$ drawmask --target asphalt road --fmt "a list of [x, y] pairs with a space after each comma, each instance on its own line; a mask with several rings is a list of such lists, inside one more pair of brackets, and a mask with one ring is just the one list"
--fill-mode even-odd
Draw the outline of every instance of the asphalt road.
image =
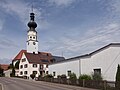
[[59, 84], [51, 83], [39, 81], [25, 80], [26, 79], [12, 78], [0, 77], [0, 84], [1, 82], [3, 86], [3, 90], [97, 90], [95, 89], [91, 89], [85, 88], [74, 86]]

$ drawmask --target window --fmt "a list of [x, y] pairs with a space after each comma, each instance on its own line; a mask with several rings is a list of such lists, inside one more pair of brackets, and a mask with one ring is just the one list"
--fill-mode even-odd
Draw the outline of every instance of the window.
[[57, 73], [53, 72], [53, 76], [57, 75], [55, 74]]
[[48, 74], [48, 71], [46, 71], [46, 74]]
[[37, 43], [33, 42], [33, 46], [34, 45]]
[[27, 68], [29, 66], [26, 64], [25, 63], [24, 68]]
[[21, 75], [24, 73], [21, 71], [20, 74]]
[[23, 65], [21, 65], [20, 67], [22, 70], [23, 66]]
[[33, 74], [37, 74], [37, 71], [33, 71]]
[[43, 69], [43, 65], [40, 65], [40, 69]]
[[22, 62], [25, 62], [26, 60], [26, 58], [24, 58], [23, 57]]
[[36, 69], [37, 65], [38, 64], [33, 64], [33, 68], [34, 66]]
[[35, 37], [32, 38], [35, 39]]
[[94, 76], [96, 74], [101, 75], [101, 69], [94, 69]]
[[48, 65], [46, 65], [46, 68], [48, 68]]
[[70, 76], [71, 72], [72, 71], [66, 71], [68, 72], [68, 76]]
[[24, 74], [27, 74], [27, 71], [24, 71]]

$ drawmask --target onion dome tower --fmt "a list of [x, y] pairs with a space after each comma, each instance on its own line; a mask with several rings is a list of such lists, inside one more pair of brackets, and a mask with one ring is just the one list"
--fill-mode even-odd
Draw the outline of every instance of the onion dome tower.
[[33, 53], [38, 54], [38, 46], [37, 35], [37, 31], [35, 29], [37, 26], [36, 22], [34, 21], [35, 15], [34, 17], [35, 14], [34, 13], [30, 13], [30, 21], [28, 23], [29, 31], [28, 29], [27, 36], [27, 52], [29, 53]]

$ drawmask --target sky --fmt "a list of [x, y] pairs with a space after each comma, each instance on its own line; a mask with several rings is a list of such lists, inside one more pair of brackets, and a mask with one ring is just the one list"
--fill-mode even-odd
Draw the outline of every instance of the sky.
[[27, 24], [29, 21], [29, 15], [32, 11], [31, 10], [32, 4], [33, 6], [33, 11], [35, 14], [35, 20], [38, 26], [36, 29], [38, 33], [39, 49], [40, 52], [48, 52], [56, 56], [64, 56], [65, 58], [69, 58], [82, 55], [87, 54], [100, 48], [111, 43], [120, 43], [120, 0], [0, 0], [0, 63], [3, 64], [7, 64], [11, 63], [12, 59], [18, 54], [20, 50], [25, 49], [26, 49], [27, 33], [28, 28]]

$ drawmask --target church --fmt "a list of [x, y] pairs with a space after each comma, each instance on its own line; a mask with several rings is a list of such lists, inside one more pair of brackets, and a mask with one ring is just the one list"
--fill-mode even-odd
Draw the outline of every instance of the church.
[[23, 76], [27, 78], [28, 79], [32, 78], [30, 76], [31, 74], [35, 74], [37, 78], [39, 76], [44, 76], [48, 74], [48, 64], [59, 61], [65, 60], [65, 58], [64, 57], [54, 56], [50, 53], [46, 52], [39, 52], [38, 47], [37, 31], [36, 30], [37, 24], [34, 19], [35, 19], [35, 15], [34, 13], [30, 13], [30, 21], [28, 23], [29, 30], [27, 32], [27, 40], [26, 44], [27, 48], [26, 50], [21, 50], [17, 55], [12, 61], [13, 65], [15, 66], [16, 63], [19, 62], [19, 69], [17, 70], [16, 71], [15, 75], [18, 76]]

